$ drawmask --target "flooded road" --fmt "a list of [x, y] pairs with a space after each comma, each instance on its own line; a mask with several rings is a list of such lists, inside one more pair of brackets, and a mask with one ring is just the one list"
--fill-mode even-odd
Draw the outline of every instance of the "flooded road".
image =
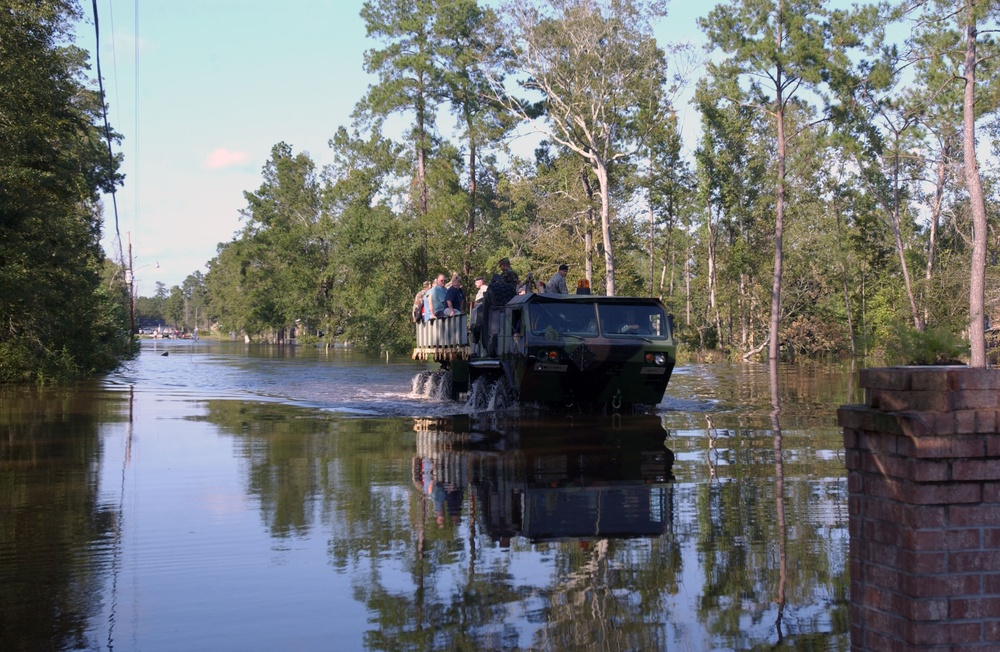
[[849, 370], [824, 366], [781, 368], [775, 412], [766, 368], [758, 365], [694, 365], [677, 368], [663, 403], [650, 415], [551, 414], [535, 410], [472, 414], [462, 405], [423, 394], [433, 390], [412, 380], [429, 367], [405, 360], [371, 360], [346, 352], [202, 342], [145, 342], [140, 359], [107, 379], [68, 390], [0, 389], [0, 519], [0, 650], [440, 650], [444, 649], [645, 650], [848, 649], [846, 476], [835, 406], [856, 400]]

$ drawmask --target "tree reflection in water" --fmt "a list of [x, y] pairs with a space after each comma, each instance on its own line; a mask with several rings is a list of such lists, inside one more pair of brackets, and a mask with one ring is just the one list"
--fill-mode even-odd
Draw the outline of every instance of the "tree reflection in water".
[[[0, 398], [2, 491], [0, 497], [0, 648], [14, 650], [95, 648], [134, 649], [204, 649], [223, 640], [231, 649], [578, 649], [847, 649], [847, 497], [841, 433], [833, 421], [833, 405], [852, 401], [849, 375], [833, 368], [780, 366], [773, 385], [766, 365], [708, 365], [679, 370], [657, 416], [633, 418], [571, 414], [476, 415], [415, 421], [397, 416], [356, 416], [284, 403], [164, 395], [137, 387], [134, 425], [125, 393], [48, 392]], [[146, 361], [193, 369], [215, 358], [177, 355]], [[252, 370], [240, 366], [241, 382], [256, 383]], [[342, 368], [316, 367], [336, 379]]]

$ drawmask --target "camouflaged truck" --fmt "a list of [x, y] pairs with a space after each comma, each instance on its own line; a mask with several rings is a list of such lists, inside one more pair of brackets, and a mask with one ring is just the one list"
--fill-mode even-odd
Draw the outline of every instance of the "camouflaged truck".
[[[456, 400], [465, 395], [476, 409], [503, 409], [515, 402], [608, 407], [615, 410], [636, 405], [657, 405], [662, 399], [676, 360], [672, 318], [658, 299], [647, 298], [531, 293], [513, 297], [502, 306], [478, 305], [471, 317], [472, 328], [466, 333], [464, 315], [418, 326], [418, 345], [413, 358], [438, 361], [450, 374], [450, 396]], [[421, 339], [421, 327], [438, 331], [440, 336]]]

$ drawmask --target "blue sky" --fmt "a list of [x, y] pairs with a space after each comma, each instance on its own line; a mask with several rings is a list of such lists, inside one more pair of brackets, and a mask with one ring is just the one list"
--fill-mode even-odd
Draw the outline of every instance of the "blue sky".
[[[215, 256], [218, 243], [230, 240], [241, 225], [239, 212], [246, 204], [242, 192], [256, 190], [261, 184], [260, 171], [275, 143], [286, 141], [296, 152], [307, 151], [320, 168], [331, 160], [327, 143], [340, 125], [350, 125], [350, 113], [373, 79], [363, 71], [363, 52], [380, 44], [367, 39], [357, 0], [98, 0], [101, 63], [112, 126], [125, 137], [119, 149], [124, 155], [125, 186], [117, 192], [118, 222], [124, 251], [131, 239], [138, 293], [151, 296], [158, 281], [171, 288]], [[702, 37], [695, 20], [716, 3], [675, 0], [656, 32], [662, 43], [677, 43]], [[82, 2], [86, 20], [77, 27], [77, 43], [94, 52], [93, 3]], [[105, 248], [113, 258], [118, 253], [111, 200], [105, 201]], [[697, 122], [690, 107], [677, 107], [687, 130]]]

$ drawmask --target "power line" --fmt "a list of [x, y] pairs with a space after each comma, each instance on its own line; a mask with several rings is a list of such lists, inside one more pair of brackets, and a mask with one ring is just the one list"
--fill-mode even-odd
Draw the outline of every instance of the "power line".
[[[109, 167], [108, 171], [111, 176], [110, 192], [111, 192], [115, 224], [115, 230], [119, 253], [119, 259], [125, 264], [125, 258], [122, 248], [120, 233], [116, 194], [114, 180], [114, 159], [112, 144], [111, 132], [107, 116], [107, 106], [100, 60], [100, 36], [97, 0], [92, 1], [94, 17], [95, 39], [95, 57], [101, 105], [101, 112], [103, 117], [105, 136], [107, 144]], [[131, 260], [127, 260], [127, 266], [131, 269]]]

